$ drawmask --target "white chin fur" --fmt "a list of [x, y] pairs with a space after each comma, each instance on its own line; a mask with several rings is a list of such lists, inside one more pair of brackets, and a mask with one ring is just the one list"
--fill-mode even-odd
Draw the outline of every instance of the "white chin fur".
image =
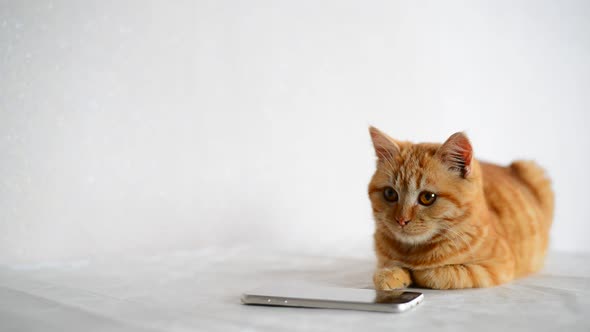
[[435, 232], [434, 231], [430, 231], [419, 234], [414, 235], [405, 233], [401, 233], [400, 230], [397, 230], [392, 232], [398, 241], [408, 244], [417, 245], [417, 244], [421, 244], [426, 242], [433, 237]]

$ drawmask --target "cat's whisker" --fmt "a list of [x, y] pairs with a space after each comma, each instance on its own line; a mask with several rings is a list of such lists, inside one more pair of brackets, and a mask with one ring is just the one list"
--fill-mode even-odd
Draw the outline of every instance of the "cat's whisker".
[[447, 231], [452, 234], [456, 236], [455, 237], [461, 240], [469, 249], [469, 253], [472, 258], [473, 258], [473, 249], [470, 243], [464, 236], [464, 235], [457, 231], [452, 228], [451, 226], [443, 224], [440, 224], [443, 228], [446, 232]]

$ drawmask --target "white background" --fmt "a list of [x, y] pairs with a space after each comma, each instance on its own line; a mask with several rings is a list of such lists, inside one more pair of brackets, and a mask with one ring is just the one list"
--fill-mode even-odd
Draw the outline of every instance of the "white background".
[[554, 250], [590, 251], [589, 166], [590, 3], [586, 1], [262, 1], [58, 2], [0, 1], [0, 263], [71, 259], [97, 255], [253, 244], [296, 251], [332, 253], [353, 246], [370, 253], [373, 224], [366, 189], [375, 162], [367, 128], [371, 123], [399, 139], [418, 141], [442, 141], [455, 131], [467, 130], [478, 158], [503, 163], [522, 157], [539, 161], [554, 179], [557, 207], [551, 245]]

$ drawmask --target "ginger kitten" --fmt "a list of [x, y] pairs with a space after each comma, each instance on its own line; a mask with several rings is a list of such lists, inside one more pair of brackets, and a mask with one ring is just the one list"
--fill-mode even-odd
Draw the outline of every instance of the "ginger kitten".
[[399, 142], [371, 126], [370, 133], [377, 156], [377, 168], [368, 187], [376, 226], [374, 237], [378, 266], [373, 278], [376, 289], [388, 290], [413, 285], [437, 289], [450, 289], [494, 286], [537, 271], [542, 267], [548, 244], [548, 237], [552, 220], [554, 200], [549, 181], [540, 167], [529, 161], [517, 161], [506, 167], [478, 161], [474, 158], [471, 144], [464, 133], [455, 133], [443, 144]]

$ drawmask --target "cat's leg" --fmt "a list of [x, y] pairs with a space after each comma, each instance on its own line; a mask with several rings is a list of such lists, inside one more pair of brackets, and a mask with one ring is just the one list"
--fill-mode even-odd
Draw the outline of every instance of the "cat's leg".
[[513, 268], [499, 265], [462, 264], [448, 265], [435, 268], [420, 270], [412, 270], [412, 278], [415, 284], [422, 287], [437, 289], [453, 289], [468, 288], [491, 287], [509, 281], [513, 278]]
[[380, 290], [388, 290], [404, 288], [409, 286], [412, 282], [410, 273], [407, 269], [400, 267], [395, 266], [393, 267], [378, 268], [375, 272], [373, 279], [375, 289]]

